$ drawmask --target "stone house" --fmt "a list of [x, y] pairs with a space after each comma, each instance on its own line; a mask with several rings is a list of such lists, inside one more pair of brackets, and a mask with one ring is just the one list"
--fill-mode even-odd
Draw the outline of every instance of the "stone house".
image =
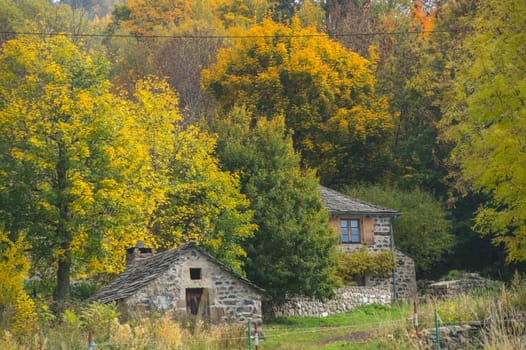
[[326, 187], [320, 186], [321, 196], [330, 214], [330, 224], [340, 235], [339, 250], [350, 254], [367, 246], [369, 253], [389, 249], [393, 251], [396, 259], [396, 265], [391, 278], [377, 278], [373, 276], [365, 276], [360, 284], [370, 287], [378, 287], [391, 290], [393, 299], [402, 298], [409, 298], [416, 295], [416, 282], [415, 267], [413, 259], [396, 248], [394, 244], [392, 223], [400, 213], [394, 210], [358, 200]]
[[157, 254], [150, 248], [145, 248], [141, 241], [136, 247], [127, 249], [127, 269], [111, 282], [99, 290], [90, 300], [104, 303], [117, 302], [120, 309], [125, 315], [146, 315], [154, 311], [168, 312], [174, 315], [193, 315], [216, 323], [225, 322], [245, 323], [247, 319], [258, 320], [262, 318], [261, 302], [264, 291], [260, 288], [231, 269], [191, 242], [174, 249]]

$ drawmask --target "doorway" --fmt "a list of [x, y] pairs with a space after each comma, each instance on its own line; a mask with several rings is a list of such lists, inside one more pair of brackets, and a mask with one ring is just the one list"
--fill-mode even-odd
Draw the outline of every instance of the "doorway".
[[208, 290], [204, 288], [186, 288], [186, 307], [187, 313], [198, 317], [205, 318], [209, 318], [209, 305]]

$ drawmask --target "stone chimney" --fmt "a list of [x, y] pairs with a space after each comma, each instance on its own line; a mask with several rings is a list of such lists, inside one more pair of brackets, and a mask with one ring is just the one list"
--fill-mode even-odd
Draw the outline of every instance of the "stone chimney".
[[128, 267], [135, 263], [136, 262], [152, 256], [156, 253], [155, 252], [153, 248], [146, 248], [143, 241], [139, 240], [137, 242], [135, 247], [127, 248], [126, 251], [126, 266]]

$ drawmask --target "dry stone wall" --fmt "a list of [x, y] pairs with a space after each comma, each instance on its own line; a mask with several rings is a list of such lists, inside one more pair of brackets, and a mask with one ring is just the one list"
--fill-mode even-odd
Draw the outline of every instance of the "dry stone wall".
[[496, 282], [482, 277], [475, 273], [473, 273], [466, 278], [455, 280], [442, 281], [429, 283], [425, 284], [425, 292], [431, 295], [438, 296], [447, 296], [463, 294], [475, 289], [484, 289]]
[[[474, 324], [445, 326], [438, 328], [439, 333], [440, 349], [449, 350], [478, 349], [483, 349], [482, 328], [480, 323], [472, 323]], [[432, 328], [423, 330], [423, 334], [427, 345], [429, 349], [437, 349], [437, 344], [436, 329]]]
[[272, 305], [270, 302], [264, 303], [264, 319], [270, 319], [277, 317], [289, 317], [293, 316], [308, 317], [321, 317], [333, 314], [346, 312], [362, 305], [375, 303], [380, 304], [391, 304], [391, 292], [377, 287], [348, 286], [339, 288], [335, 292], [335, 296], [331, 299], [326, 301], [322, 301], [312, 298], [303, 297], [293, 298], [285, 304], [280, 306]]

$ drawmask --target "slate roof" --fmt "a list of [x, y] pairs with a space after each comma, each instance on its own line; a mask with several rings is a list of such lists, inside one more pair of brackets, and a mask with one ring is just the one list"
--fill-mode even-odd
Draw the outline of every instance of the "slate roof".
[[328, 210], [332, 215], [362, 215], [366, 214], [373, 215], [380, 215], [395, 216], [399, 215], [399, 212], [374, 204], [358, 200], [323, 186], [319, 186], [322, 199], [325, 203]]
[[166, 271], [182, 257], [188, 251], [194, 249], [203, 255], [210, 261], [229, 273], [235, 278], [250, 286], [260, 292], [264, 292], [264, 290], [242, 276], [201, 249], [193, 242], [189, 242], [177, 248], [168, 250], [137, 261], [130, 266], [112, 281], [101, 289], [93, 296], [89, 300], [90, 302], [97, 301], [102, 303], [106, 303], [124, 299], [132, 295], [140, 289], [154, 280]]

